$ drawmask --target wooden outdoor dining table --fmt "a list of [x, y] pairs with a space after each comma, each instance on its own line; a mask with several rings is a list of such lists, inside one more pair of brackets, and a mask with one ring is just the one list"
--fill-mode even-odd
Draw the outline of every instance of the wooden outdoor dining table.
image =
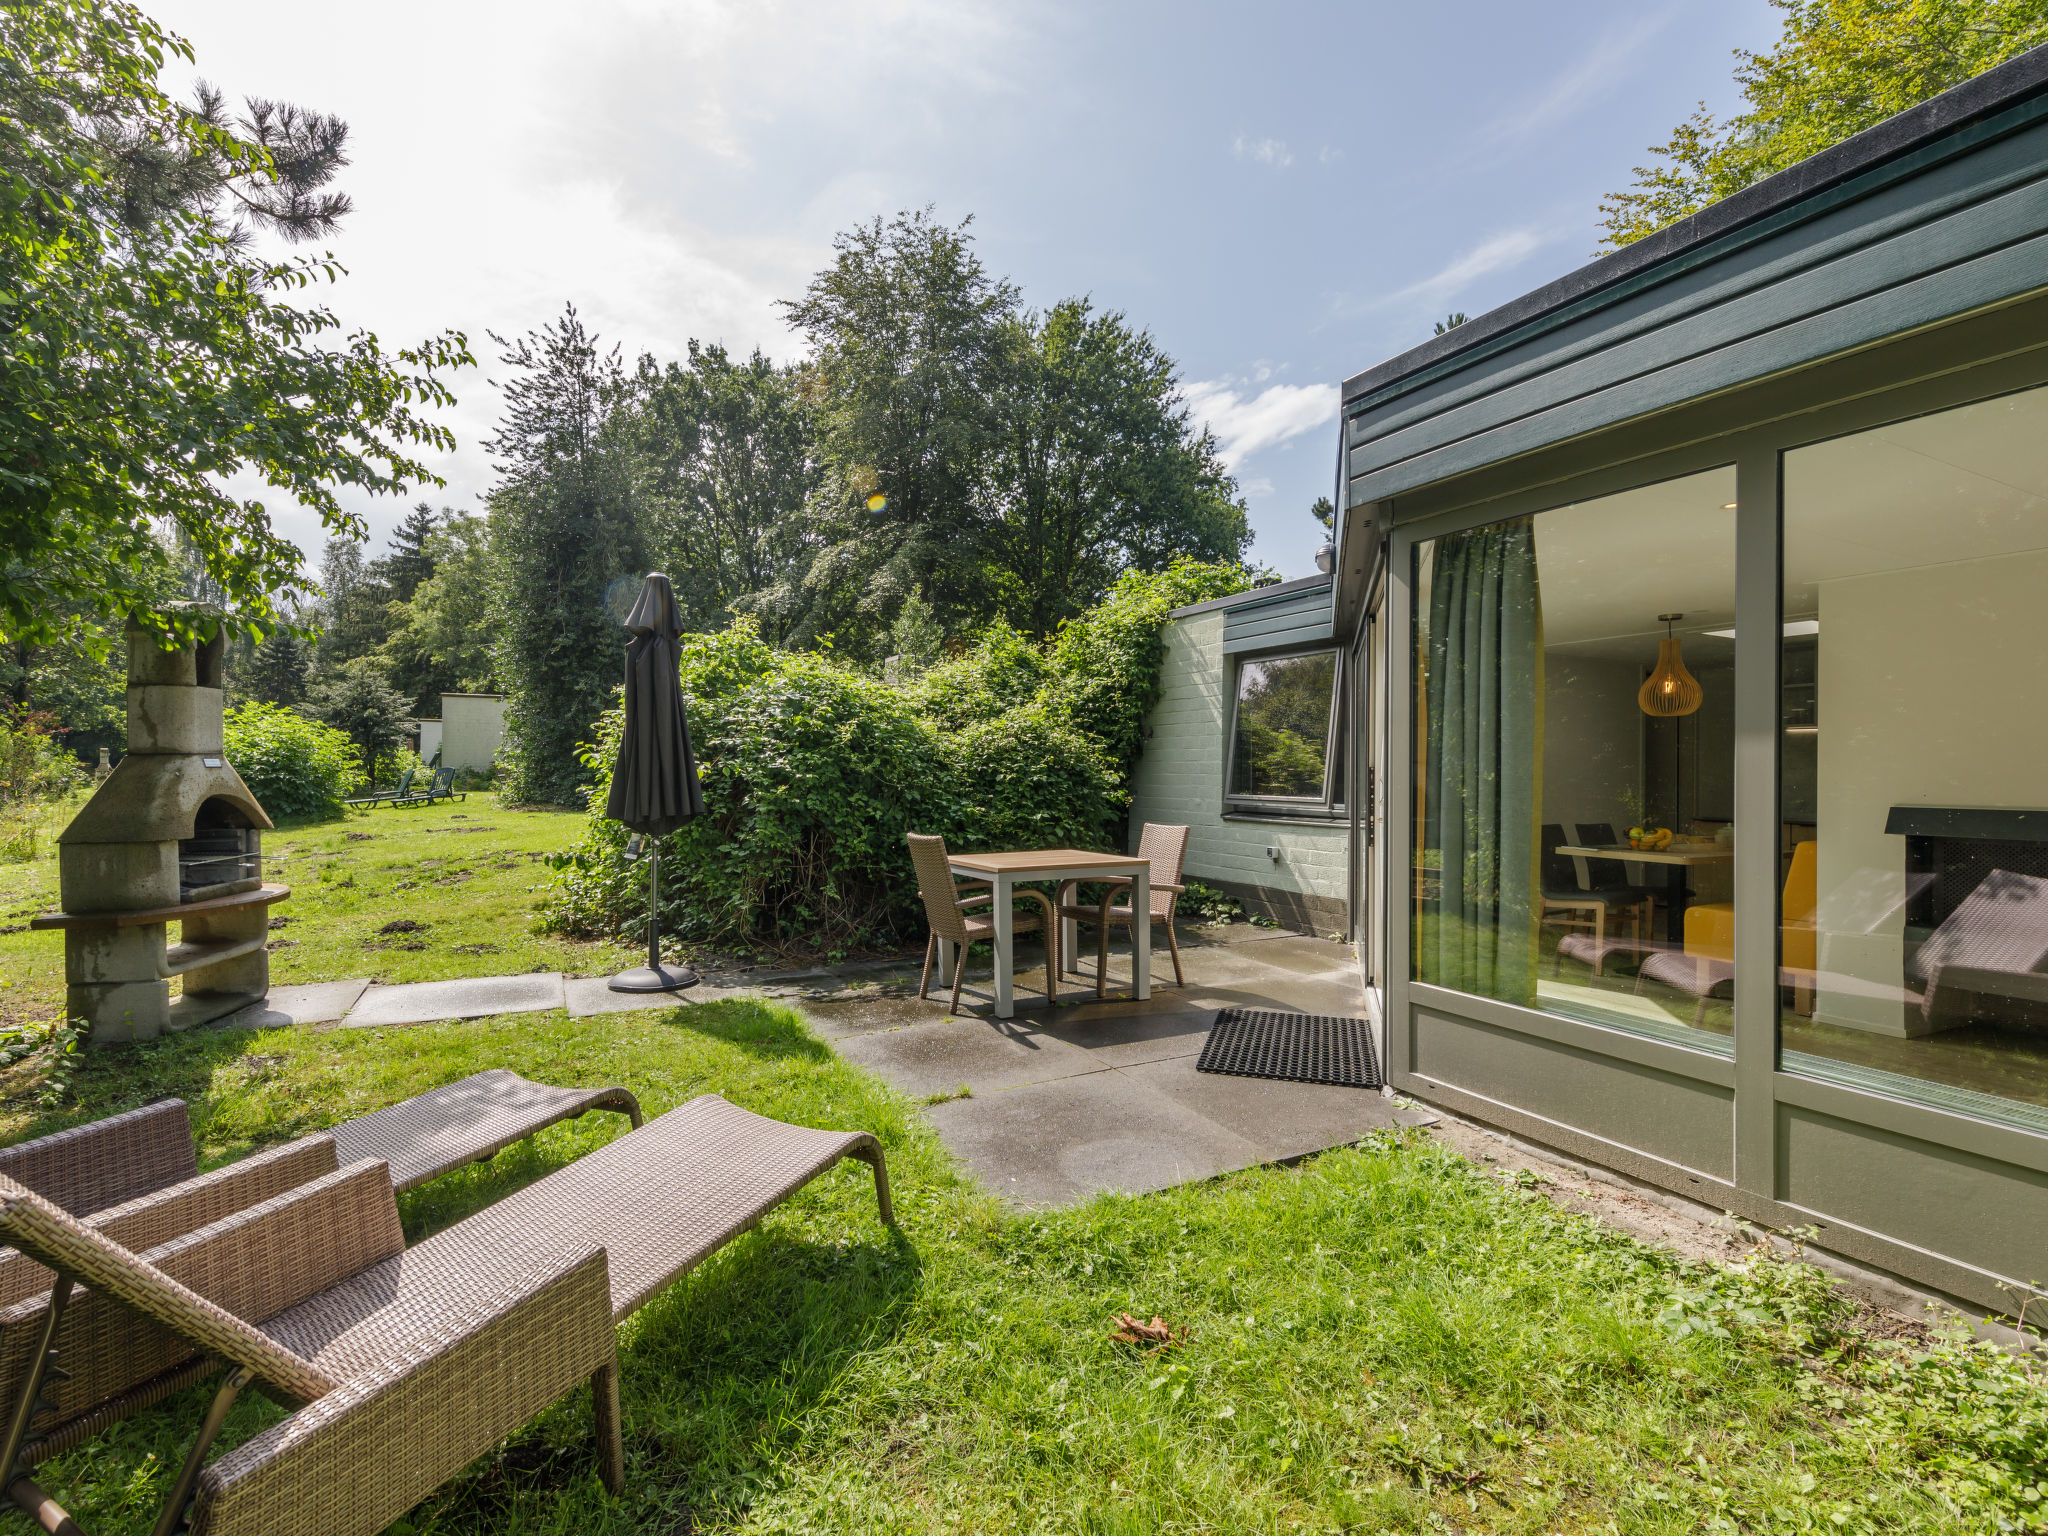
[[[1014, 1015], [1013, 981], [1014, 941], [1012, 918], [1013, 891], [1016, 881], [1060, 881], [1072, 879], [1131, 882], [1131, 911], [1142, 914], [1150, 911], [1150, 863], [1144, 858], [1070, 849], [948, 855], [954, 877], [991, 881], [994, 887], [995, 957], [995, 1016], [1006, 1019]], [[1150, 922], [1132, 923], [1133, 997], [1142, 1000], [1150, 997]], [[1078, 924], [1071, 918], [1061, 920], [1060, 953], [1071, 956], [1078, 941]], [[961, 959], [950, 954], [952, 946], [940, 940], [941, 980], [951, 984], [951, 966]], [[1048, 993], [1053, 989], [1051, 948], [1048, 944]]]
[[1730, 861], [1734, 856], [1732, 847], [1718, 844], [1674, 843], [1670, 847], [1659, 850], [1638, 849], [1622, 845], [1616, 846], [1569, 844], [1559, 845], [1555, 851], [1559, 854], [1592, 859], [1609, 859], [1639, 864], [1663, 865], [1667, 872], [1666, 940], [1681, 945], [1684, 939], [1684, 915], [1688, 898], [1687, 876], [1692, 867]]

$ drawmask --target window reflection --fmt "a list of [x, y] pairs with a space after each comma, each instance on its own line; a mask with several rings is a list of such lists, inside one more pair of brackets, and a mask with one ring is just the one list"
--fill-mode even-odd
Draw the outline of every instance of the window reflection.
[[1416, 579], [1414, 973], [1417, 980], [1722, 1052], [1732, 1030], [1734, 470], [1726, 468], [1443, 537], [1419, 546]]
[[2034, 390], [1802, 449], [1785, 455], [1783, 796], [1787, 820], [1783, 964], [1799, 983], [1780, 1019], [1785, 1069], [2042, 1130], [2048, 1123], [2048, 930], [2048, 688], [2039, 671], [2048, 630], [2048, 390]]
[[1303, 655], [1245, 662], [1239, 668], [1230, 794], [1247, 798], [1323, 800], [1326, 796], [1330, 726], [1337, 667], [1334, 650]]

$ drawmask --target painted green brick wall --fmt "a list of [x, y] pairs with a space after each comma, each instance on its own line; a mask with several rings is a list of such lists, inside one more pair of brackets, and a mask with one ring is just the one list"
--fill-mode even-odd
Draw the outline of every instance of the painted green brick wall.
[[[1185, 824], [1191, 827], [1187, 872], [1194, 878], [1230, 891], [1252, 910], [1294, 928], [1342, 938], [1346, 927], [1348, 827], [1343, 824], [1226, 820], [1221, 815], [1227, 668], [1223, 651], [1224, 613], [1216, 610], [1169, 624], [1161, 699], [1146, 720], [1150, 734], [1135, 776], [1131, 821], [1133, 845], [1144, 821]], [[1278, 860], [1266, 856], [1269, 845], [1279, 850]]]

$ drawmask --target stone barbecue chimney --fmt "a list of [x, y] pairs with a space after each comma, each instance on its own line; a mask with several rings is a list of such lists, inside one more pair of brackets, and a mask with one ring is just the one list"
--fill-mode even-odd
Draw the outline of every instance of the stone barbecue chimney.
[[[263, 998], [268, 990], [267, 909], [290, 891], [262, 881], [260, 837], [273, 824], [223, 754], [222, 638], [165, 652], [151, 633], [131, 621], [128, 630], [128, 751], [58, 839], [63, 912], [36, 918], [33, 926], [66, 930], [67, 1013], [88, 1025], [94, 1043], [149, 1038], [221, 1017]], [[181, 979], [181, 996], [171, 1000], [171, 978]], [[178, 943], [168, 938], [173, 923], [181, 929]]]

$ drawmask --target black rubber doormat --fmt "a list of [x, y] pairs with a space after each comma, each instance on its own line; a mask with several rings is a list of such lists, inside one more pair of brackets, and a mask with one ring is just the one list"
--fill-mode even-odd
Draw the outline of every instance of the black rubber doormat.
[[1383, 1084], [1369, 1022], [1361, 1018], [1329, 1017], [1231, 1007], [1221, 1010], [1197, 1062], [1197, 1071], [1364, 1088], [1378, 1088]]

